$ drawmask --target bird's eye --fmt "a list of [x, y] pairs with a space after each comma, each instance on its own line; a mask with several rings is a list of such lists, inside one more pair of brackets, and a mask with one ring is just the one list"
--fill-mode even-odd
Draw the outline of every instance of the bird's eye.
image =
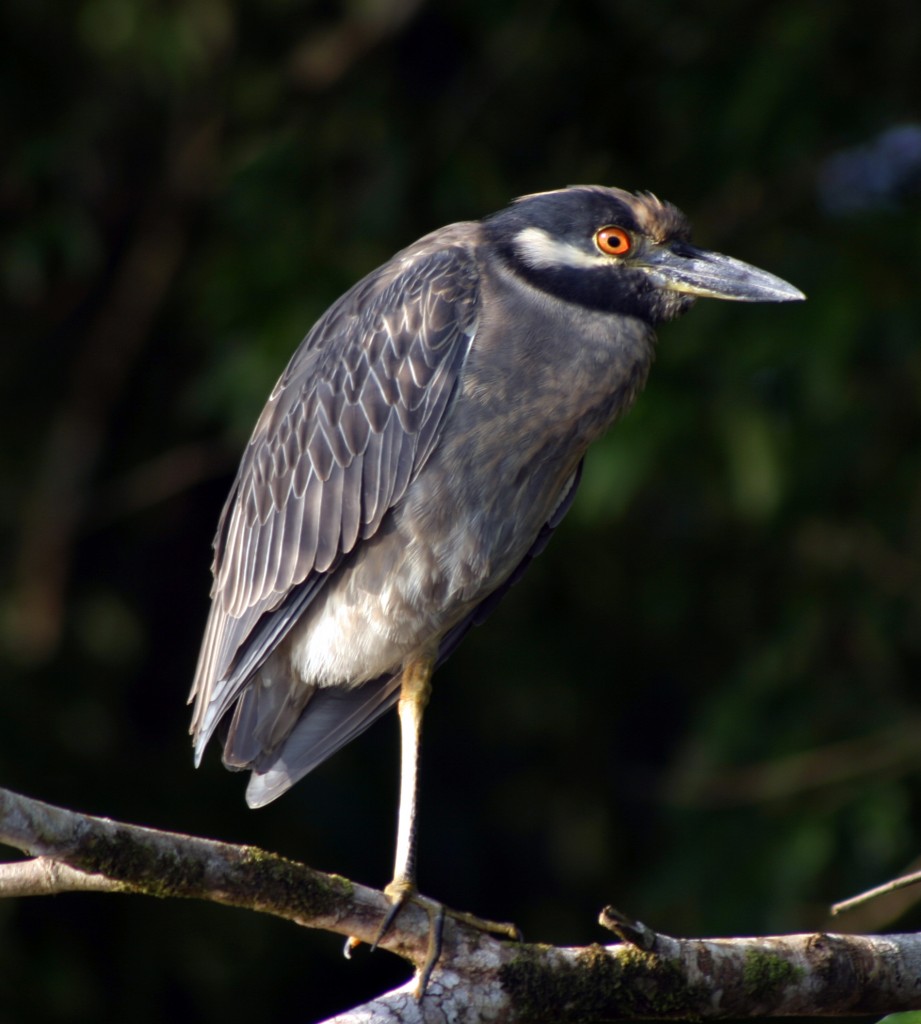
[[599, 229], [595, 234], [594, 239], [597, 248], [606, 255], [625, 256], [632, 248], [632, 241], [628, 232], [621, 228], [614, 226], [607, 226]]

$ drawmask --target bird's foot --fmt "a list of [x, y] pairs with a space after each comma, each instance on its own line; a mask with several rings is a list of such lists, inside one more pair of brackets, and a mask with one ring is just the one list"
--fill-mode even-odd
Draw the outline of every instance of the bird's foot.
[[383, 890], [392, 903], [371, 946], [373, 952], [393, 925], [400, 911], [407, 902], [415, 903], [425, 911], [429, 919], [428, 947], [423, 965], [418, 971], [415, 998], [420, 1001], [427, 987], [430, 976], [441, 953], [445, 912], [444, 905], [421, 895], [410, 881], [394, 880]]
[[[424, 994], [433, 970], [441, 954], [445, 916], [448, 916], [474, 929], [515, 941], [522, 941], [521, 933], [515, 925], [486, 920], [469, 913], [446, 908], [442, 903], [421, 895], [412, 883], [395, 879], [383, 890], [392, 903], [371, 945], [372, 952], [388, 933], [401, 910], [408, 903], [413, 903], [424, 909], [429, 918], [428, 946], [423, 966], [419, 969], [415, 993], [416, 1000], [420, 1000]], [[346, 956], [360, 942], [353, 938], [346, 942]]]
[[446, 915], [474, 929], [517, 942], [523, 942], [523, 936], [519, 928], [512, 923], [496, 922], [481, 918], [468, 912], [455, 910], [451, 908], [445, 908]]

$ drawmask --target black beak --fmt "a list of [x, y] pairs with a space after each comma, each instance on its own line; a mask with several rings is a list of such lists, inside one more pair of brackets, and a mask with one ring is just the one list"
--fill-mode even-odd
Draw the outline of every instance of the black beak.
[[800, 290], [778, 277], [739, 260], [718, 253], [702, 250], [683, 242], [675, 242], [650, 250], [638, 261], [656, 286], [668, 290], [692, 295], [747, 302], [779, 302], [804, 300], [805, 296]]

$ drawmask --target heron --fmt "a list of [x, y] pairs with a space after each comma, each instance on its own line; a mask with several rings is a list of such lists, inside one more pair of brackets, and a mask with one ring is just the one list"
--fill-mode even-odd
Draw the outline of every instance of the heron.
[[[752, 303], [803, 300], [801, 291], [767, 271], [691, 244], [689, 222], [676, 207], [651, 195], [591, 184], [526, 195], [485, 219], [442, 227], [403, 249], [336, 299], [303, 339], [272, 391], [250, 438], [219, 522], [214, 544], [212, 601], [190, 699], [196, 764], [220, 725], [226, 767], [251, 771], [245, 797], [251, 808], [269, 804], [396, 704], [401, 728], [401, 786], [393, 881], [384, 889], [392, 904], [379, 939], [407, 899], [417, 899], [415, 849], [420, 737], [433, 674], [473, 625], [483, 621], [544, 546], [573, 503], [586, 450], [633, 402], [647, 380], [659, 325], [686, 312], [699, 296]], [[434, 938], [425, 967], [429, 972], [439, 952]]]

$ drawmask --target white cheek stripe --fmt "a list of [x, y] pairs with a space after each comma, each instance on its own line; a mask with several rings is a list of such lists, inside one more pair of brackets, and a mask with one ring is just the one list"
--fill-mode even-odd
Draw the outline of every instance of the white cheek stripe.
[[523, 261], [534, 268], [558, 267], [581, 268], [593, 268], [611, 264], [612, 260], [600, 253], [588, 253], [574, 245], [555, 238], [542, 229], [533, 226], [521, 230], [514, 238], [515, 247]]

